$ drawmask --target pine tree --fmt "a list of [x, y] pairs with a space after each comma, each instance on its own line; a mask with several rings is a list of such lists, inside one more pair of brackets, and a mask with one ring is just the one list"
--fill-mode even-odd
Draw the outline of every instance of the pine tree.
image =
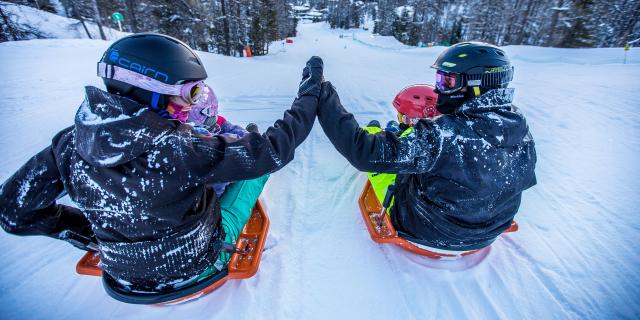
[[593, 27], [590, 22], [590, 17], [592, 16], [594, 3], [593, 0], [579, 0], [574, 2], [574, 17], [571, 21], [572, 25], [559, 46], [571, 48], [589, 47], [594, 45], [595, 41], [593, 31]]

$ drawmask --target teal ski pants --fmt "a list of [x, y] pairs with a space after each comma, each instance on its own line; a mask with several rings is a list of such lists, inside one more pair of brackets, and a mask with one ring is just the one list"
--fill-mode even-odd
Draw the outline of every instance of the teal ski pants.
[[[224, 241], [235, 245], [238, 238], [251, 215], [252, 211], [265, 184], [270, 175], [265, 175], [255, 179], [236, 182], [228, 185], [220, 200], [221, 216], [221, 222], [226, 235]], [[221, 259], [226, 263], [230, 258], [229, 253], [221, 253]]]
[[[269, 177], [268, 174], [255, 179], [240, 181], [229, 184], [220, 199], [221, 217], [221, 223], [226, 235], [224, 241], [235, 245], [238, 238], [251, 215], [252, 210], [258, 199]], [[225, 268], [232, 254], [222, 251], [214, 266], [212, 266], [203, 272], [195, 281], [196, 282], [209, 276]]]

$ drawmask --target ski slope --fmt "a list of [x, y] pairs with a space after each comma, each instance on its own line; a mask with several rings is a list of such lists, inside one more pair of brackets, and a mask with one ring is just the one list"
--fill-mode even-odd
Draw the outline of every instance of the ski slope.
[[[383, 247], [372, 242], [359, 215], [357, 200], [366, 178], [337, 153], [317, 123], [308, 139], [296, 151], [296, 160], [271, 177], [262, 196], [272, 223], [258, 275], [245, 281], [230, 281], [218, 290], [198, 300], [177, 306], [159, 307], [127, 305], [108, 298], [98, 278], [77, 276], [74, 265], [83, 254], [66, 243], [42, 237], [16, 237], [0, 231], [0, 319], [354, 319], [603, 319], [640, 317], [640, 251], [636, 243], [640, 238], [640, 181], [640, 89], [640, 48], [631, 49], [628, 64], [622, 64], [623, 49], [559, 49], [518, 46], [505, 48], [515, 63], [515, 102], [527, 117], [538, 148], [538, 185], [525, 192], [518, 219], [521, 231], [498, 239], [490, 249], [458, 261], [437, 262], [410, 255], [395, 247]], [[211, 84], [220, 99], [221, 114], [240, 125], [255, 122], [263, 129], [280, 117], [294, 98], [304, 62], [313, 54], [325, 60], [325, 78], [335, 85], [344, 105], [363, 124], [374, 118], [384, 123], [395, 115], [390, 103], [398, 90], [412, 83], [433, 83], [434, 73], [429, 67], [443, 48], [409, 48], [389, 38], [374, 37], [363, 31], [355, 31], [356, 40], [339, 37], [340, 31], [332, 31], [324, 24], [301, 24], [294, 45], [274, 44], [269, 56], [246, 59], [202, 53]], [[0, 181], [4, 181], [28, 158], [46, 146], [56, 132], [72, 124], [74, 115], [83, 98], [83, 85], [103, 86], [94, 65], [110, 43], [96, 40], [33, 40], [0, 44], [0, 138]]]

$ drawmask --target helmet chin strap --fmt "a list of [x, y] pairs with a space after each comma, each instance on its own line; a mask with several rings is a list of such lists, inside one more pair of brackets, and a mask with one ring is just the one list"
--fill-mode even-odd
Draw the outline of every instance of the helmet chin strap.
[[151, 98], [150, 105], [151, 109], [157, 113], [157, 114], [163, 118], [170, 119], [172, 119], [171, 115], [163, 108], [159, 108], [159, 101], [161, 97], [161, 93], [153, 92]]
[[160, 94], [156, 92], [153, 92], [152, 95], [151, 99], [151, 103], [150, 105], [152, 108], [157, 110], [158, 108], [158, 103], [160, 98]]
[[482, 80], [468, 80], [467, 83], [468, 88], [473, 92], [473, 96], [476, 97], [480, 96], [482, 92], [481, 93], [480, 85], [482, 84]]

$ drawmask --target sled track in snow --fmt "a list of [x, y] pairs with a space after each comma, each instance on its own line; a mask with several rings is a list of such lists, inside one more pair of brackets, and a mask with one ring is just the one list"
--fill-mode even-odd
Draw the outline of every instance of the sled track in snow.
[[[572, 318], [638, 318], [640, 294], [640, 252], [634, 244], [640, 230], [639, 168], [640, 158], [640, 95], [635, 85], [640, 82], [640, 55], [630, 50], [630, 65], [615, 63], [621, 52], [609, 50], [570, 51], [578, 56], [563, 60], [564, 50], [513, 46], [504, 49], [515, 57], [515, 102], [526, 116], [538, 148], [538, 185], [525, 193], [517, 219], [521, 227], [518, 233], [502, 237], [483, 254], [456, 264], [444, 264], [418, 258], [392, 246], [379, 246], [371, 241], [358, 212], [357, 200], [366, 177], [348, 164], [332, 146], [317, 123], [288, 166], [271, 176], [263, 196], [271, 226], [258, 275], [245, 281], [231, 281], [206, 297], [186, 304], [160, 308], [125, 305], [108, 298], [97, 279], [78, 277], [72, 268], [81, 254], [65, 244], [47, 238], [0, 236], [0, 314], [10, 319], [83, 319], [89, 311], [95, 319], [168, 319], [179, 318], [288, 319], [365, 318], [369, 319], [514, 318], [543, 319]], [[221, 114], [242, 126], [255, 121], [263, 131], [280, 117], [293, 100], [304, 64], [311, 55], [321, 55], [325, 62], [325, 78], [335, 85], [344, 105], [363, 126], [374, 118], [384, 124], [396, 116], [390, 104], [398, 90], [412, 83], [433, 83], [433, 71], [429, 67], [442, 48], [408, 49], [379, 38], [367, 38], [359, 31], [357, 38], [372, 45], [353, 44], [322, 24], [301, 24], [295, 42], [276, 55], [243, 59], [201, 54], [221, 104]], [[83, 96], [83, 85], [102, 86], [95, 76], [95, 63], [109, 43], [87, 40], [47, 40], [0, 44], [0, 57], [12, 63], [3, 65], [0, 93], [0, 133], [0, 180], [4, 180], [32, 155], [44, 148], [56, 132], [70, 125]], [[604, 81], [602, 75], [615, 74], [619, 81]]]

